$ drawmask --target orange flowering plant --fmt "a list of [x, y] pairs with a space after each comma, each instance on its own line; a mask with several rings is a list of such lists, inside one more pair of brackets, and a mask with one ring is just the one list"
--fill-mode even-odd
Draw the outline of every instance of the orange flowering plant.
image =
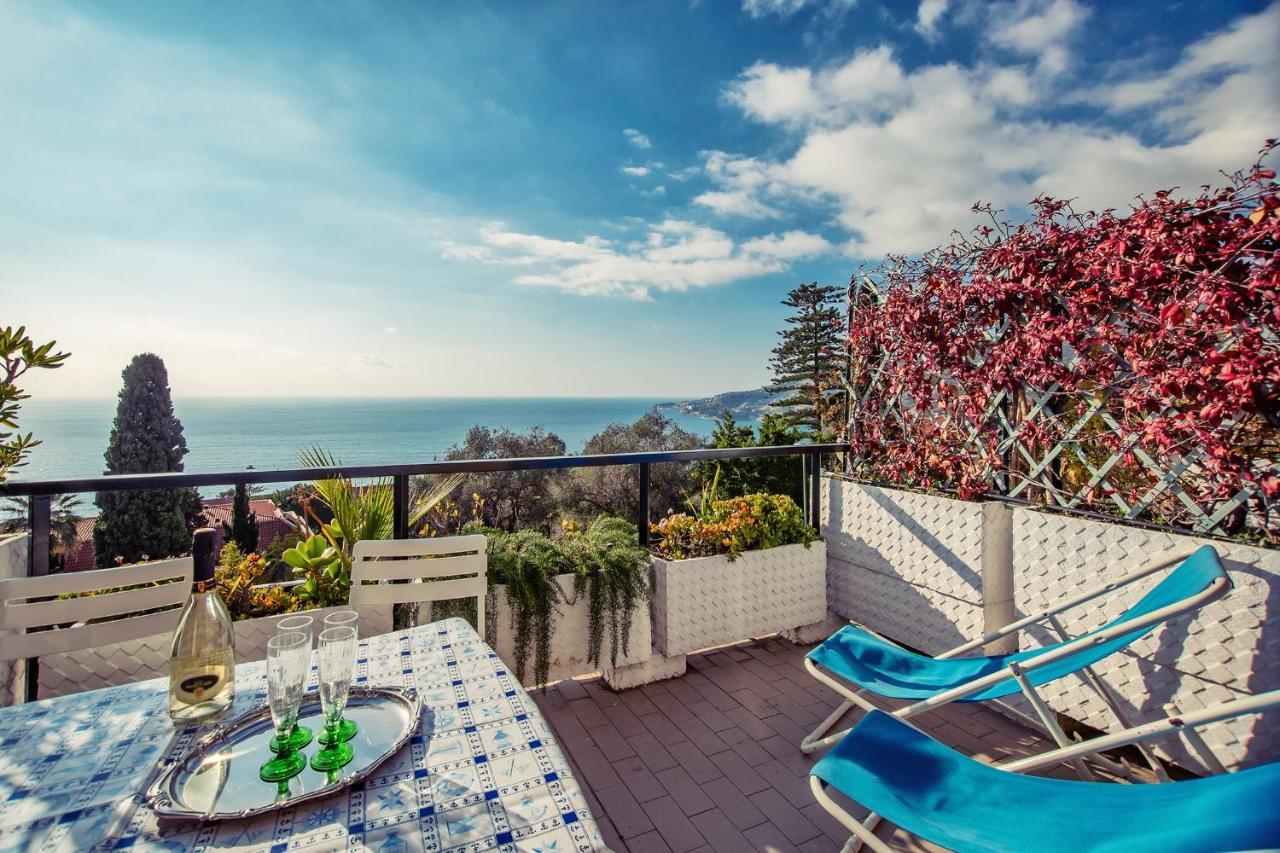
[[816, 531], [805, 522], [800, 508], [790, 496], [775, 494], [751, 494], [741, 497], [704, 502], [695, 515], [684, 513], [672, 513], [650, 527], [655, 539], [652, 549], [657, 556], [670, 560], [676, 560], [724, 554], [732, 560], [744, 551], [759, 550], [790, 544], [809, 544], [818, 538]]

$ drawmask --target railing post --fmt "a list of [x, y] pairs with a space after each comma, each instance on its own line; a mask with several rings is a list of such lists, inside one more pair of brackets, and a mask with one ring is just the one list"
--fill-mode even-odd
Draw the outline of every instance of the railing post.
[[408, 521], [409, 513], [409, 474], [400, 474], [393, 477], [393, 539], [409, 539]]
[[820, 528], [821, 520], [820, 492], [821, 480], [821, 452], [815, 452], [811, 458], [810, 505], [811, 524], [815, 528]]
[[639, 499], [637, 515], [638, 540], [641, 547], [648, 548], [650, 540], [649, 526], [650, 522], [650, 504], [649, 494], [650, 488], [650, 467], [648, 463], [640, 463], [638, 467], [639, 473]]
[[[28, 576], [33, 577], [48, 575], [50, 563], [49, 547], [51, 528], [51, 498], [47, 495], [32, 496], [29, 505], [29, 519], [30, 541], [28, 551]], [[24, 702], [34, 702], [38, 697], [39, 665], [38, 658], [27, 658], [25, 664]]]

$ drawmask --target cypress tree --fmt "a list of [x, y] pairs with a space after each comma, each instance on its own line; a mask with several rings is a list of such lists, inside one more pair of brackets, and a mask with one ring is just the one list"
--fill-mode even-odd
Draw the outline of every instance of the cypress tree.
[[259, 529], [256, 517], [252, 511], [249, 492], [245, 484], [236, 484], [232, 509], [232, 524], [231, 537], [243, 553], [248, 554], [257, 552], [259, 537]]
[[[167, 374], [163, 361], [155, 354], [145, 353], [135, 356], [122, 373], [123, 384], [105, 458], [105, 474], [181, 472], [187, 448], [180, 421], [174, 414]], [[140, 561], [144, 556], [155, 560], [189, 551], [192, 533], [198, 523], [203, 523], [201, 499], [194, 488], [158, 490], [135, 490], [98, 493], [95, 501], [101, 512], [93, 530], [97, 566], [110, 567], [120, 559], [127, 563]]]
[[772, 351], [770, 366], [773, 372], [773, 382], [766, 390], [781, 397], [770, 404], [781, 409], [791, 423], [805, 429], [817, 438], [832, 432], [834, 425], [828, 411], [843, 392], [841, 381], [845, 357], [843, 317], [836, 286], [820, 286], [815, 282], [792, 289], [781, 304], [795, 310], [786, 320], [787, 327], [779, 331], [781, 341]]

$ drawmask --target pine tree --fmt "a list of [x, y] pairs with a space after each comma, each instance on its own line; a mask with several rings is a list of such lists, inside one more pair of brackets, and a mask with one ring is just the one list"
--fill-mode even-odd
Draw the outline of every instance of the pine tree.
[[[718, 498], [727, 498], [756, 493], [787, 494], [799, 502], [803, 499], [804, 484], [799, 459], [787, 456], [774, 456], [703, 462], [694, 463], [693, 480], [701, 489], [716, 481]], [[711, 435], [711, 448], [740, 448], [794, 445], [804, 436], [785, 418], [777, 413], [766, 414], [759, 424], [758, 435], [749, 424], [739, 424], [727, 408], [717, 420]]]
[[235, 488], [232, 509], [232, 522], [231, 537], [245, 555], [257, 552], [259, 537], [259, 530], [257, 518], [252, 511], [249, 491], [245, 484], [237, 484]]
[[779, 331], [781, 341], [772, 351], [770, 366], [773, 372], [773, 383], [766, 390], [781, 397], [770, 404], [783, 410], [789, 421], [818, 437], [833, 433], [835, 425], [829, 412], [843, 392], [840, 380], [845, 361], [843, 316], [836, 286], [820, 286], [815, 282], [792, 289], [781, 304], [796, 310], [786, 318], [787, 327]]
[[[174, 415], [166, 368], [159, 357], [148, 352], [135, 356], [122, 373], [123, 384], [105, 458], [105, 474], [152, 473], [183, 471], [183, 457], [188, 453], [181, 423]], [[128, 563], [180, 554], [189, 550], [192, 532], [203, 521], [201, 499], [194, 488], [157, 490], [125, 490], [99, 493], [95, 500], [101, 512], [93, 530], [97, 566], [114, 566], [119, 558]]]

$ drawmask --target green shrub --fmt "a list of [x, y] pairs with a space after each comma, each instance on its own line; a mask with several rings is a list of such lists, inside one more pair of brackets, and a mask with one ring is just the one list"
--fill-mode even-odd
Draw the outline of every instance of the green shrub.
[[665, 559], [676, 560], [723, 554], [733, 560], [744, 551], [759, 550], [790, 544], [808, 544], [817, 539], [817, 532], [805, 522], [800, 508], [789, 496], [774, 494], [752, 494], [741, 497], [709, 501], [698, 508], [696, 516], [685, 513], [669, 515], [651, 527], [658, 540], [652, 547], [655, 554]]

